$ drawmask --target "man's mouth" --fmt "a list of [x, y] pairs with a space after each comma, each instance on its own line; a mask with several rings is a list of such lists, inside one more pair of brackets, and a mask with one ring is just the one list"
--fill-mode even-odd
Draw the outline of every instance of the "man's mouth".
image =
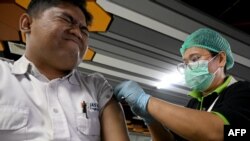
[[79, 47], [80, 47], [79, 43], [75, 40], [71, 39], [68, 39], [66, 40], [74, 43]]
[[81, 42], [80, 43], [79, 39], [72, 37], [67, 37], [69, 38], [64, 38], [68, 41], [74, 42], [80, 49], [82, 47]]

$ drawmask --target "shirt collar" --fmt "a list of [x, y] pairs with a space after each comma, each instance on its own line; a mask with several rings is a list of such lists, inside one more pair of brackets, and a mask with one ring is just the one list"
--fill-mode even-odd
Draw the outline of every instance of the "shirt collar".
[[68, 78], [70, 84], [76, 85], [80, 85], [80, 78], [78, 77], [78, 73], [76, 72], [78, 72], [75, 68], [71, 73], [69, 77]]
[[14, 74], [20, 74], [18, 75], [22, 74], [25, 74], [29, 69], [31, 65], [31, 62], [23, 55], [21, 58], [14, 62], [13, 68], [12, 68], [11, 72]]
[[[215, 92], [215, 93], [219, 94], [226, 88], [236, 82], [237, 82], [232, 76], [228, 76], [230, 77], [227, 77], [225, 81], [223, 82], [225, 83], [223, 83], [212, 92], [209, 94], [205, 96], [205, 97]], [[203, 96], [201, 92], [194, 90], [192, 90], [188, 95], [192, 97], [193, 98], [198, 99], [196, 100], [201, 101]]]
[[[43, 76], [35, 66], [32, 62], [31, 62], [23, 55], [21, 58], [14, 62], [14, 63], [13, 67], [11, 71], [13, 74], [20, 75], [24, 74], [28, 72], [32, 73], [33, 75], [37, 77], [41, 77]], [[77, 71], [75, 69], [72, 71], [67, 75], [61, 78], [59, 78], [60, 80], [67, 79], [70, 83], [71, 84], [75, 85], [79, 85], [79, 80], [77, 79], [79, 79], [77, 75]]]

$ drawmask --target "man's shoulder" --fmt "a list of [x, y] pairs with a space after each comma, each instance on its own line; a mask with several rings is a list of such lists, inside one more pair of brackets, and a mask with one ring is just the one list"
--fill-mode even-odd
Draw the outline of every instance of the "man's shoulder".
[[228, 89], [230, 89], [236, 91], [249, 90], [250, 92], [250, 82], [248, 81], [239, 81], [229, 86]]
[[14, 62], [14, 60], [9, 59], [1, 57], [0, 58], [0, 66], [1, 68], [5, 67], [3, 68], [8, 67], [9, 68], [13, 66]]
[[13, 64], [14, 62], [14, 60], [9, 59], [1, 57], [0, 56], [0, 61], [7, 62]]
[[250, 82], [246, 81], [239, 81], [231, 85], [224, 90], [221, 95], [223, 95], [227, 97], [227, 98], [231, 98], [234, 99], [238, 97], [244, 97], [250, 99], [250, 94], [249, 96], [250, 90]]
[[87, 81], [85, 80], [92, 81], [106, 81], [105, 77], [101, 74], [96, 72], [94, 73], [87, 74], [80, 71], [75, 72], [77, 73], [81, 80]]
[[97, 72], [88, 74], [78, 71], [75, 73], [77, 73], [76, 76], [77, 80], [86, 85], [87, 86], [88, 86], [92, 89], [97, 89], [105, 87], [111, 87], [111, 86], [106, 78], [100, 73], [95, 73]]

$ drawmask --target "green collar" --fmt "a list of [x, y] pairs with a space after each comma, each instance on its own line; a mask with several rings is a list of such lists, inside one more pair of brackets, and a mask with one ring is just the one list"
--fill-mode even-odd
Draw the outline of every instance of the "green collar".
[[[209, 94], [205, 96], [207, 96], [215, 92], [218, 94], [220, 94], [230, 83], [233, 77], [231, 76], [229, 76], [223, 84], [222, 84], [218, 87], [212, 92]], [[188, 95], [192, 97], [197, 99], [198, 101], [202, 101], [202, 97], [203, 97], [201, 92], [200, 91], [192, 90]]]

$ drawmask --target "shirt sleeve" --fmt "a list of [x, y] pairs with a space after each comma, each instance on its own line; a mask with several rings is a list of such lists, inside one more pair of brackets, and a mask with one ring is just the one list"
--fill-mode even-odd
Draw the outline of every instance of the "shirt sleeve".
[[250, 124], [250, 83], [248, 82], [239, 82], [226, 90], [225, 93], [222, 98], [223, 102], [222, 102], [216, 106], [217, 107], [213, 109], [213, 112], [216, 112], [222, 115], [226, 118], [230, 125], [237, 126], [249, 126]]
[[113, 95], [113, 89], [112, 87], [104, 77], [102, 74], [98, 73], [94, 73], [93, 75], [92, 73], [92, 77], [94, 77], [94, 84], [96, 91], [97, 95], [98, 105], [100, 110], [100, 114], [101, 114], [104, 108], [108, 102], [109, 102]]

